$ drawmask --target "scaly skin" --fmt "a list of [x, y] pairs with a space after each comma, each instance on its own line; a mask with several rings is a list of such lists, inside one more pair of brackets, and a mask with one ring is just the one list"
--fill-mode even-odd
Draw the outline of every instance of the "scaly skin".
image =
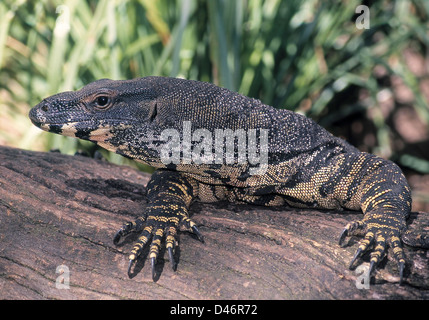
[[[149, 256], [151, 261], [153, 278], [155, 278], [154, 268], [164, 237], [173, 270], [175, 269], [174, 250], [178, 229], [181, 224], [204, 240], [188, 213], [189, 207], [194, 200], [209, 202], [224, 200], [270, 206], [288, 205], [302, 208], [347, 209], [363, 211], [363, 218], [346, 226], [340, 237], [340, 246], [349, 235], [359, 231], [365, 234], [349, 267], [366, 251], [370, 249], [370, 273], [384, 257], [387, 245], [391, 247], [399, 268], [400, 278], [402, 282], [405, 259], [401, 241], [411, 206], [410, 188], [399, 167], [393, 163], [370, 154], [361, 152], [341, 139], [335, 137], [308, 118], [287, 110], [277, 110], [260, 102], [208, 83], [163, 77], [148, 77], [126, 81], [100, 80], [89, 84], [78, 91], [60, 93], [44, 100], [30, 111], [30, 118], [35, 125], [47, 131], [92, 141], [105, 148], [157, 168], [148, 185], [148, 208], [144, 216], [126, 224], [115, 234], [114, 244], [131, 232], [141, 232], [140, 237], [130, 253], [128, 273], [132, 277], [132, 266], [145, 246], [150, 243]], [[236, 141], [234, 159], [228, 159], [227, 149], [219, 149], [210, 139], [218, 136], [219, 132], [233, 134]], [[178, 144], [178, 161], [167, 163], [161, 154], [168, 142]], [[266, 162], [252, 162], [250, 154], [251, 140], [255, 142], [261, 160], [266, 146]], [[420, 236], [418, 240], [408, 239], [407, 243], [429, 248], [428, 236]], [[240, 142], [247, 146], [245, 161], [240, 160], [238, 154]], [[218, 152], [210, 158], [199, 158], [194, 155], [210, 155], [216, 148]], [[163, 134], [173, 130], [166, 140]], [[191, 130], [194, 134], [191, 138], [185, 138]], [[209, 142], [207, 149], [202, 147], [204, 142]], [[187, 150], [195, 151], [191, 158]], [[240, 133], [247, 134], [242, 141]]]

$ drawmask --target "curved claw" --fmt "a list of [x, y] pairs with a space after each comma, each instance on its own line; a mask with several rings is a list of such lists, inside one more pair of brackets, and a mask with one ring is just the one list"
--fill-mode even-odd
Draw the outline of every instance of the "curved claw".
[[361, 248], [358, 248], [356, 251], [356, 252], [353, 258], [352, 259], [351, 263], [350, 261], [349, 269], [352, 269], [354, 263], [361, 255], [363, 251]]
[[406, 264], [402, 261], [398, 263], [399, 266], [399, 270], [400, 280], [399, 284], [402, 285], [403, 281], [403, 274], [405, 265]]
[[172, 267], [173, 271], [177, 271], [176, 270], [177, 265], [175, 260], [174, 258], [173, 249], [172, 247], [168, 247], [168, 253], [171, 266], [171, 269]]
[[114, 245], [118, 245], [119, 242], [122, 236], [122, 229], [120, 229], [120, 231], [119, 229], [115, 235], [114, 234], [113, 243]]
[[155, 257], [152, 257], [151, 260], [151, 266], [152, 276], [152, 280], [155, 281], [156, 272], [155, 271], [155, 264], [156, 260]]
[[133, 222], [128, 222], [123, 225], [116, 233], [114, 236], [113, 241], [114, 245], [118, 245], [119, 241], [124, 237], [132, 232], [138, 231], [141, 230], [143, 218], [141, 217], [137, 219]]
[[340, 235], [339, 242], [337, 243], [341, 246], [343, 246], [343, 243], [348, 234], [348, 229], [346, 228], [345, 227]]
[[356, 230], [360, 230], [364, 229], [365, 224], [362, 220], [358, 220], [358, 221], [351, 222], [346, 225], [341, 234], [339, 240], [339, 245], [342, 246], [344, 241], [347, 236], [351, 236]]
[[370, 277], [373, 271], [374, 271], [377, 264], [375, 261], [370, 261], [370, 265], [369, 267], [368, 274]]
[[194, 226], [196, 225], [192, 226], [192, 229], [193, 233], [197, 236], [198, 240], [200, 240], [203, 244], [204, 242], [204, 237], [200, 232], [196, 226]]
[[135, 261], [135, 259], [130, 259], [129, 262], [127, 273], [129, 278], [131, 279], [133, 276], [133, 274], [131, 272], [132, 267]]

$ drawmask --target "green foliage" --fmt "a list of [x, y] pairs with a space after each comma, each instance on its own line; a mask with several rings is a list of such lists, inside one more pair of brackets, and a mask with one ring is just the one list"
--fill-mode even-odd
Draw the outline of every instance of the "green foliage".
[[[371, 121], [377, 130], [377, 153], [392, 157], [390, 129], [387, 125], [377, 99], [377, 94], [385, 88], [373, 73], [375, 66], [382, 66], [389, 74], [398, 76], [414, 94], [414, 107], [425, 123], [429, 125], [429, 114], [426, 98], [421, 94], [418, 78], [407, 68], [403, 55], [404, 48], [412, 47], [425, 55], [429, 42], [428, 29], [429, 5], [424, 1], [393, 0], [377, 1], [370, 5], [370, 29], [358, 29], [355, 22], [358, 15], [354, 11], [361, 1], [282, 0], [209, 0], [136, 0], [118, 1], [62, 0], [20, 1], [5, 0], [0, 3], [0, 143], [24, 148], [43, 149], [60, 148], [63, 152], [71, 153], [80, 148], [89, 148], [76, 140], [44, 133], [33, 128], [26, 116], [29, 108], [45, 97], [61, 91], [78, 89], [87, 83], [100, 78], [124, 79], [154, 75], [181, 77], [211, 82], [252, 97], [279, 108], [288, 108], [306, 114], [328, 126], [360, 110], [373, 109]], [[338, 96], [351, 88], [365, 89], [369, 96], [364, 102], [338, 103]], [[420, 167], [427, 168], [427, 160], [417, 159], [426, 163]]]

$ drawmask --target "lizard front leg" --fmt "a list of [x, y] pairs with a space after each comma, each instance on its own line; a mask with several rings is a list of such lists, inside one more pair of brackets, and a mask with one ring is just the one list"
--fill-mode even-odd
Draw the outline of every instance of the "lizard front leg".
[[203, 238], [193, 221], [188, 218], [188, 208], [192, 201], [197, 195], [197, 186], [192, 179], [176, 171], [161, 170], [157, 170], [152, 176], [147, 186], [147, 190], [148, 206], [144, 216], [138, 218], [133, 222], [128, 222], [121, 227], [114, 237], [113, 242], [117, 245], [121, 238], [132, 232], [142, 232], [130, 253], [129, 260], [128, 274], [131, 279], [132, 275], [131, 268], [146, 245], [150, 242], [149, 257], [151, 262], [152, 274], [152, 278], [155, 279], [155, 265], [161, 246], [163, 239], [165, 239], [165, 246], [168, 252], [171, 265], [174, 271], [176, 267], [173, 251], [175, 246], [177, 233], [180, 225], [196, 234], [199, 240], [203, 242]]

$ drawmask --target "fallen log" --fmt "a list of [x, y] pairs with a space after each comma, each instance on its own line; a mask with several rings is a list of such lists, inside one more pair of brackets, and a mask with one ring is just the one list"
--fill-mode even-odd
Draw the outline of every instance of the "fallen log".
[[[28, 151], [0, 146], [0, 299], [397, 299], [429, 299], [429, 251], [405, 246], [407, 261], [404, 283], [400, 287], [397, 267], [390, 254], [384, 259], [370, 283], [366, 282], [364, 270], [368, 267], [369, 256], [364, 256], [362, 266], [350, 271], [348, 266], [357, 247], [358, 238], [351, 238], [347, 247], [338, 246], [338, 236], [345, 225], [358, 217], [362, 213], [346, 211], [340, 212], [284, 208], [271, 208], [225, 203], [209, 204], [195, 203], [191, 209], [191, 214], [205, 238], [205, 243], [198, 242], [191, 233], [183, 232], [179, 235], [180, 245], [175, 253], [178, 264], [176, 272], [171, 269], [166, 252], [161, 252], [156, 268], [157, 280], [152, 282], [150, 266], [146, 260], [147, 252], [143, 253], [135, 267], [135, 276], [130, 280], [126, 272], [128, 253], [137, 237], [133, 234], [118, 246], [112, 244], [113, 235], [122, 224], [142, 214], [146, 206], [145, 189], [150, 175], [125, 166], [119, 166], [86, 157]], [[429, 213], [413, 212], [409, 227], [422, 230], [429, 225]]]

